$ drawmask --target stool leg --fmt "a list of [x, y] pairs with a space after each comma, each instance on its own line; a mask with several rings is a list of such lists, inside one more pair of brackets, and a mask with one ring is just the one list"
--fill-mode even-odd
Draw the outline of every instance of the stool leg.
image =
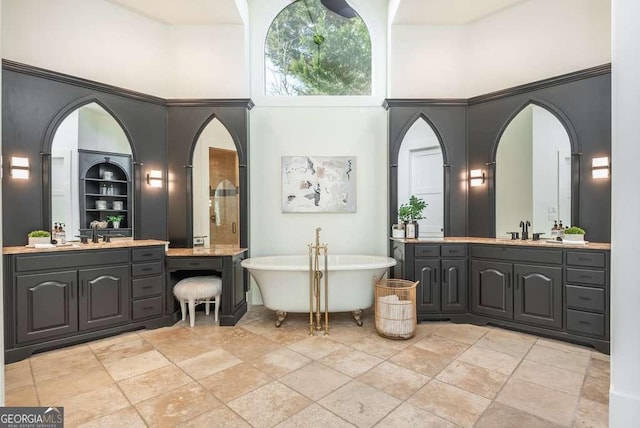
[[206, 316], [209, 316], [210, 312], [210, 298], [207, 298], [207, 300], [205, 304], [205, 312]]
[[195, 323], [195, 300], [193, 299], [189, 299], [189, 311], [190, 323], [190, 327], [194, 327]]
[[182, 321], [185, 321], [187, 312], [187, 309], [185, 300], [181, 299], [179, 300], [180, 304], [182, 317]]
[[219, 312], [220, 300], [220, 295], [216, 295], [218, 296], [215, 296], [214, 305], [215, 303], [214, 314], [214, 321], [217, 322], [218, 322], [219, 315], [218, 317]]

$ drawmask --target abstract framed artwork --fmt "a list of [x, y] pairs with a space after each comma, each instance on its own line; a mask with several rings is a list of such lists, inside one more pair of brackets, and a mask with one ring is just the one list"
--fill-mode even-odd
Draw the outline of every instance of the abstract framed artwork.
[[345, 213], [356, 212], [356, 157], [352, 156], [282, 156], [282, 211], [286, 213], [304, 213], [337, 212]]

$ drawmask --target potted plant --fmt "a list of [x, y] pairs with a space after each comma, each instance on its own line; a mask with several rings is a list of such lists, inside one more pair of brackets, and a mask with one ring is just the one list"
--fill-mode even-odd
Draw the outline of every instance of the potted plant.
[[51, 244], [51, 234], [49, 231], [41, 230], [35, 230], [28, 233], [28, 246], [35, 246], [35, 244]]
[[112, 216], [107, 216], [107, 220], [112, 223], [112, 227], [117, 229], [118, 228], [120, 227], [120, 222], [123, 220], [124, 216], [122, 215], [110, 215]]
[[406, 228], [405, 229], [407, 238], [418, 238], [419, 234], [417, 221], [426, 218], [421, 214], [427, 205], [427, 204], [424, 200], [411, 194], [408, 204], [402, 204], [398, 212], [400, 217], [400, 210], [408, 216]]
[[564, 241], [577, 242], [584, 242], [585, 230], [579, 227], [574, 226], [564, 230]]

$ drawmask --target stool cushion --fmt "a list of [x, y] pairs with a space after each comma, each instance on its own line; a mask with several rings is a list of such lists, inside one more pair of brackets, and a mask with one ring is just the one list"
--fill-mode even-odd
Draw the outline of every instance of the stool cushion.
[[174, 287], [173, 292], [176, 298], [184, 300], [193, 299], [202, 299], [220, 295], [222, 288], [222, 281], [220, 277], [214, 276], [199, 276], [195, 277], [188, 277], [178, 282]]

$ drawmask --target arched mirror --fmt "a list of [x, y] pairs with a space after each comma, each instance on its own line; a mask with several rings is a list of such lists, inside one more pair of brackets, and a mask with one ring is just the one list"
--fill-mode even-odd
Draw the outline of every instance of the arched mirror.
[[571, 144], [569, 136], [565, 128], [555, 115], [546, 109], [534, 104], [529, 104], [514, 117], [505, 129], [499, 141], [496, 152], [495, 197], [495, 217], [496, 237], [506, 237], [507, 232], [518, 231], [521, 221], [530, 221], [529, 233], [542, 232], [549, 236], [554, 223], [562, 221], [564, 225], [569, 225], [572, 220], [571, 214]]
[[398, 161], [398, 206], [407, 203], [412, 194], [428, 203], [423, 213], [424, 219], [419, 221], [419, 238], [438, 238], [444, 236], [444, 190], [443, 155], [440, 143], [431, 126], [424, 119], [418, 118], [404, 136], [399, 152]]
[[195, 146], [193, 154], [193, 222], [194, 244], [201, 242], [206, 246], [217, 245], [230, 245], [239, 246], [240, 242], [239, 213], [240, 215], [239, 174], [238, 156], [232, 137], [220, 121], [214, 118], [202, 131]]
[[58, 127], [52, 140], [51, 149], [51, 222], [64, 224], [68, 239], [88, 233], [93, 221], [99, 222], [99, 227], [111, 235], [133, 236], [132, 153], [129, 141], [120, 125], [106, 110], [97, 103], [93, 102], [82, 106], [68, 114]]

